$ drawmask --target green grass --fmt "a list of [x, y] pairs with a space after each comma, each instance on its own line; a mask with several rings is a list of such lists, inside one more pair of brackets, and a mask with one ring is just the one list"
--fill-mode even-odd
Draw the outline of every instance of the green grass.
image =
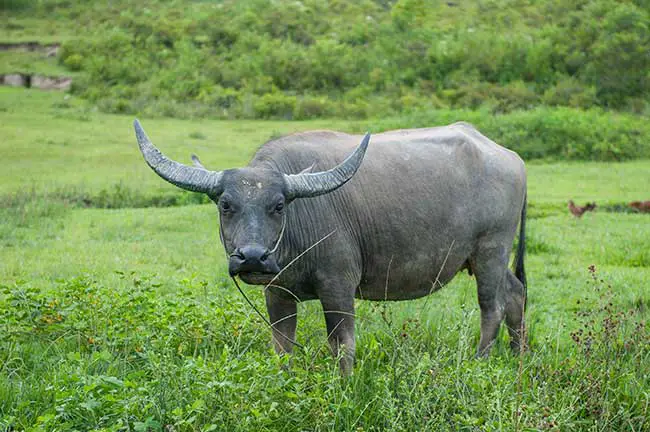
[[[154, 194], [175, 189], [160, 181], [142, 162], [133, 131], [133, 116], [108, 116], [99, 114], [76, 98], [55, 92], [25, 91], [21, 89], [0, 88], [0, 152], [5, 155], [0, 173], [0, 195], [35, 189], [40, 193], [53, 192], [68, 188], [97, 194], [102, 190], [122, 184], [146, 194]], [[297, 123], [285, 122], [182, 120], [162, 118], [158, 119], [142, 119], [143, 126], [154, 143], [173, 159], [190, 163], [190, 153], [197, 153], [206, 166], [215, 169], [226, 169], [245, 164], [259, 146], [272, 137], [302, 130], [327, 128], [348, 129], [350, 123], [343, 121], [314, 121]]]
[[[214, 205], [103, 209], [82, 207], [47, 193], [66, 190], [96, 194], [120, 185], [146, 195], [178, 193], [151, 172], [138, 152], [129, 117], [98, 114], [77, 101], [59, 94], [1, 89], [0, 94], [0, 197], [0, 430], [196, 431], [201, 430], [646, 430], [650, 428], [650, 332], [639, 323], [648, 321], [650, 266], [650, 216], [641, 214], [604, 212], [600, 208], [576, 221], [566, 210], [566, 200], [621, 203], [646, 197], [650, 177], [649, 162], [528, 164], [531, 217], [528, 222], [529, 329], [533, 351], [520, 359], [509, 354], [504, 333], [489, 360], [473, 359], [480, 324], [474, 279], [463, 273], [441, 291], [423, 300], [393, 303], [357, 302], [358, 359], [353, 376], [342, 379], [327, 351], [324, 321], [317, 303], [300, 304], [298, 338], [307, 348], [297, 352], [291, 363], [272, 354], [269, 332], [228, 280]], [[317, 128], [362, 130], [364, 123], [320, 122], [187, 121], [143, 118], [144, 125], [153, 141], [172, 157], [189, 162], [189, 152], [196, 152], [207, 166], [218, 168], [242, 166], [261, 142], [278, 133]], [[262, 309], [264, 304], [260, 287], [245, 287], [246, 294]]]
[[[3, 168], [0, 172], [0, 197], [18, 193], [34, 193], [85, 194], [96, 196], [101, 192], [114, 193], [119, 187], [147, 196], [179, 193], [175, 188], [160, 180], [143, 162], [137, 147], [132, 127], [133, 116], [109, 116], [100, 114], [75, 97], [54, 92], [26, 91], [20, 89], [0, 88], [0, 146], [0, 152], [4, 155]], [[215, 169], [225, 169], [244, 165], [262, 143], [275, 136], [308, 129], [332, 129], [346, 131], [364, 131], [377, 122], [324, 120], [306, 122], [185, 120], [162, 118], [145, 118], [142, 122], [152, 141], [170, 157], [190, 163], [190, 153], [197, 153], [206, 166]], [[624, 163], [556, 163], [552, 164], [528, 163], [529, 193], [533, 205], [565, 203], [569, 199], [580, 201], [599, 199], [611, 203], [623, 203], [644, 198], [650, 178], [646, 160]]]
[[587, 163], [571, 162], [546, 164], [534, 163], [529, 163], [527, 167], [529, 177], [528, 194], [533, 205], [541, 203], [565, 203], [570, 199], [583, 204], [588, 201], [597, 201], [597, 203], [625, 203], [638, 200], [646, 200], [649, 194], [646, 186], [650, 180], [650, 160], [641, 160], [624, 163], [611, 163], [597, 162]]

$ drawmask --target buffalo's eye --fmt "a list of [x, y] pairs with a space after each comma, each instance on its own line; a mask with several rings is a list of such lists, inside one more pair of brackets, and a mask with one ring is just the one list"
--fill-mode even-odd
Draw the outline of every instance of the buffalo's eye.
[[226, 200], [222, 200], [220, 203], [220, 209], [224, 212], [226, 212], [231, 211], [232, 207], [230, 203]]
[[282, 213], [285, 205], [283, 201], [279, 202], [278, 202], [275, 207], [275, 211], [278, 213]]

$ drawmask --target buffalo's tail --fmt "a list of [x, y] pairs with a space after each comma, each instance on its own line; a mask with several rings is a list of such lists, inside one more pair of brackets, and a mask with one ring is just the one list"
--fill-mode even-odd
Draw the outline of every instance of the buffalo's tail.
[[525, 227], [527, 207], [527, 193], [524, 198], [524, 201], [521, 213], [520, 228], [518, 244], [516, 252], [514, 267], [514, 273], [517, 279], [523, 284], [524, 292], [524, 308], [527, 301], [527, 283], [524, 264], [525, 250]]

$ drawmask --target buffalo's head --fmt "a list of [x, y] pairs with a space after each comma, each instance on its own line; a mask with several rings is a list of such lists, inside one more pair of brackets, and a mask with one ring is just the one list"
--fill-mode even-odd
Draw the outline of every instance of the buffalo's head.
[[163, 179], [185, 190], [205, 193], [217, 204], [220, 215], [220, 236], [229, 258], [229, 272], [231, 276], [239, 275], [245, 282], [253, 284], [267, 284], [280, 269], [274, 255], [282, 238], [286, 225], [285, 210], [287, 205], [296, 198], [313, 197], [333, 191], [351, 179], [362, 162], [370, 136], [366, 135], [356, 150], [342, 163], [327, 171], [315, 173], [302, 172], [291, 176], [275, 170], [248, 167], [223, 171], [212, 171], [207, 169], [193, 156], [195, 166], [188, 166], [167, 158], [152, 144], [137, 119], [134, 125], [139, 147], [148, 165]]

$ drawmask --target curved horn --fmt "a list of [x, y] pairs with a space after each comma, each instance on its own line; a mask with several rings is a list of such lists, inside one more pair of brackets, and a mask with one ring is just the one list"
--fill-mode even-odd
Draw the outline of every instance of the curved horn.
[[288, 187], [288, 198], [294, 198], [315, 197], [332, 191], [342, 186], [353, 177], [360, 165], [364, 157], [370, 138], [370, 133], [367, 133], [360, 144], [355, 151], [340, 164], [330, 170], [316, 173], [301, 173], [294, 175], [285, 175], [285, 179]]
[[220, 183], [223, 172], [211, 171], [201, 168], [187, 166], [169, 159], [158, 150], [150, 141], [137, 119], [133, 122], [139, 147], [148, 165], [161, 177], [167, 181], [179, 187], [190, 191], [207, 193], [218, 191], [220, 187]]

